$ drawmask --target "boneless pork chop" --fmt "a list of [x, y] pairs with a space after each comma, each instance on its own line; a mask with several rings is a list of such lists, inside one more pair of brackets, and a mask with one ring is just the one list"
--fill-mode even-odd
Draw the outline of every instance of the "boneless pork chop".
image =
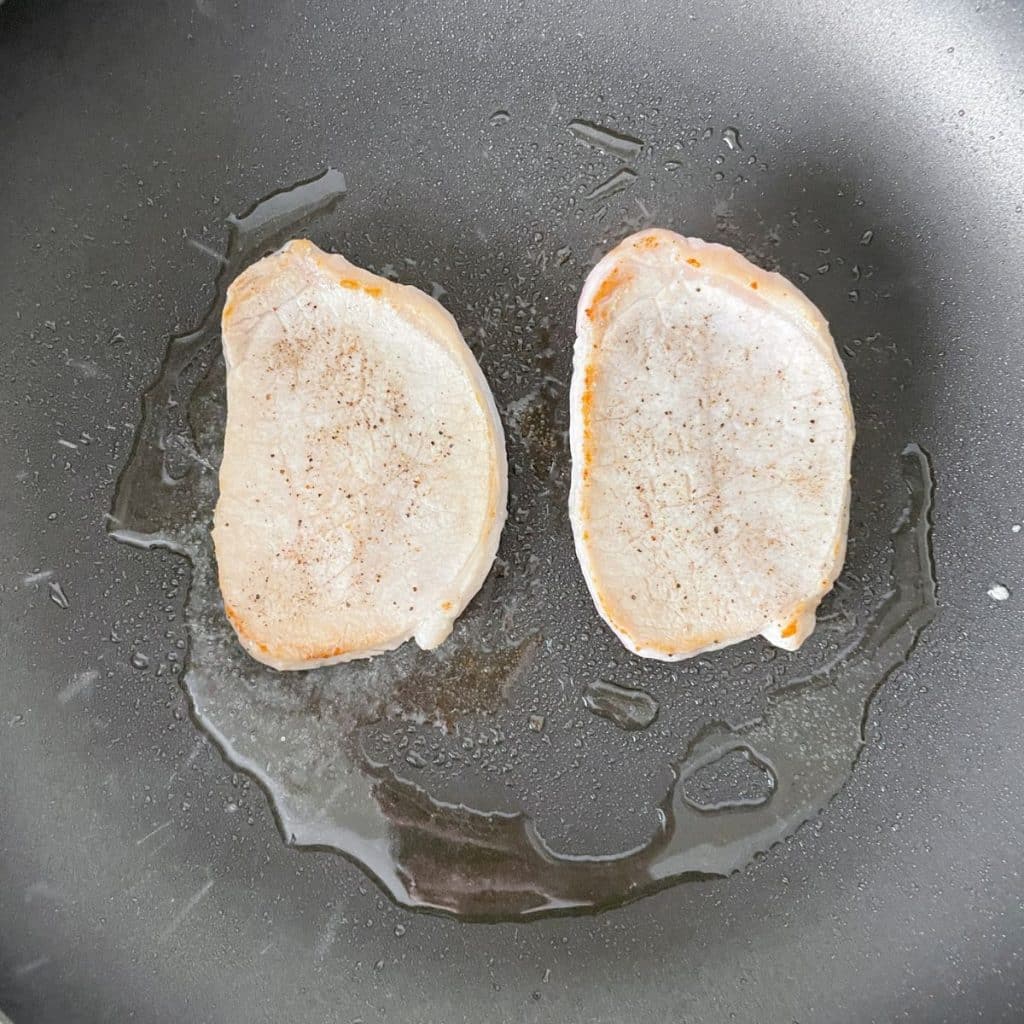
[[854, 426], [846, 376], [825, 321], [813, 304], [785, 278], [759, 269], [730, 248], [651, 229], [626, 239], [599, 262], [587, 279], [579, 302], [571, 397], [572, 480], [570, 514], [580, 564], [599, 613], [630, 650], [645, 657], [674, 661], [760, 635], [779, 647], [795, 650], [814, 629], [816, 608], [837, 577], [845, 555]]
[[370, 273], [299, 239], [248, 268], [230, 285], [222, 320], [227, 379], [227, 426], [213, 534], [225, 611], [244, 648], [258, 660], [279, 669], [302, 669], [384, 653], [412, 637], [423, 649], [440, 645], [491, 569], [505, 516], [507, 475], [502, 427], [488, 385], [452, 317], [429, 296]]

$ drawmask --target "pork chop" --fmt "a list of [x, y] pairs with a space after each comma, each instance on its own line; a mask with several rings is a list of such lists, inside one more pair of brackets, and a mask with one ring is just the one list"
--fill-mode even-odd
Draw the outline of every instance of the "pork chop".
[[845, 372], [824, 317], [785, 277], [759, 269], [731, 248], [650, 229], [631, 236], [607, 254], [588, 276], [579, 301], [571, 396], [570, 444], [573, 458], [570, 515], [579, 561], [598, 612], [631, 652], [672, 662], [760, 635], [778, 647], [795, 650], [814, 629], [816, 608], [839, 574], [845, 555], [854, 424]]
[[223, 346], [227, 372], [227, 424], [213, 534], [225, 611], [242, 645], [254, 658], [277, 669], [303, 669], [380, 654], [412, 638], [425, 650], [440, 645], [492, 566], [505, 517], [507, 473], [503, 431], [489, 387], [451, 315], [429, 295], [367, 272], [305, 240], [295, 240], [246, 269], [230, 286], [222, 316]]

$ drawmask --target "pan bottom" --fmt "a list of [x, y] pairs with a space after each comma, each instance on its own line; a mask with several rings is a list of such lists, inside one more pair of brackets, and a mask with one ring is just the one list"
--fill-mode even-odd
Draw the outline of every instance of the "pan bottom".
[[[524, 380], [544, 358], [552, 386], [538, 390], [526, 407], [506, 410], [527, 444], [521, 467], [513, 467], [510, 525], [495, 570], [444, 646], [427, 653], [408, 644], [388, 656], [283, 676], [244, 655], [223, 615], [210, 537], [224, 424], [224, 372], [218, 324], [226, 286], [244, 267], [301, 230], [323, 228], [345, 193], [344, 177], [330, 171], [256, 204], [246, 216], [230, 219], [231, 236], [211, 309], [197, 330], [171, 341], [161, 373], [145, 396], [143, 421], [114, 499], [111, 534], [127, 543], [168, 548], [188, 558], [193, 570], [186, 617], [191, 651], [183, 679], [197, 724], [217, 742], [229, 762], [255, 777], [267, 790], [287, 842], [338, 851], [365, 868], [398, 903], [486, 920], [613, 906], [681, 879], [732, 874], [819, 813], [844, 785], [863, 747], [865, 711], [878, 687], [908, 656], [937, 609], [930, 532], [933, 481], [928, 458], [916, 444], [905, 447], [900, 462], [909, 500], [893, 535], [889, 578], [858, 593], [844, 581], [821, 609], [827, 644], [790, 657], [754, 644], [692, 665], [637, 665], [597, 621], [572, 565], [564, 496], [567, 453], [558, 425], [568, 367], [538, 330], [537, 348], [515, 353]], [[546, 515], [549, 528], [530, 530], [525, 511]], [[556, 826], [549, 808], [568, 808]]]

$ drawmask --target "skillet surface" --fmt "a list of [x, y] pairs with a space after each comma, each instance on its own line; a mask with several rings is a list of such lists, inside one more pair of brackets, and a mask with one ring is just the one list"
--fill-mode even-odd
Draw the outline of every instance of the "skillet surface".
[[[4, 380], [2, 640], [6, 670], [0, 696], [0, 1006], [15, 1022], [81, 1020], [588, 1020], [1018, 1020], [1021, 1015], [1021, 678], [1024, 522], [1019, 284], [1024, 195], [1020, 185], [1023, 24], [1009, 5], [910, 4], [892, 16], [861, 4], [577, 6], [304, 8], [202, 0], [193, 7], [6, 3], [0, 12], [3, 163], [0, 331]], [[934, 549], [941, 609], [907, 665], [878, 694], [866, 723], [868, 745], [847, 787], [825, 814], [731, 880], [688, 883], [600, 916], [480, 926], [409, 912], [391, 904], [357, 868], [334, 855], [285, 847], [264, 797], [235, 774], [191, 723], [170, 667], [182, 658], [185, 567], [175, 556], [112, 545], [103, 519], [138, 422], [138, 396], [157, 370], [169, 333], [198, 323], [209, 300], [227, 214], [331, 166], [345, 171], [349, 194], [326, 236], [364, 262], [438, 257], [447, 301], [463, 325], [479, 319], [503, 276], [558, 352], [568, 351], [573, 296], [596, 251], [648, 221], [744, 246], [806, 282], [847, 352], [860, 429], [854, 533], [883, 550], [901, 500], [896, 454], [910, 440], [931, 452], [936, 478]], [[620, 165], [575, 144], [565, 128], [576, 117], [611, 125], [647, 143], [635, 182], [604, 200], [584, 198]], [[567, 801], [563, 817], [601, 829], [613, 823]], [[498, 354], [514, 332], [498, 327], [483, 342]], [[872, 267], [870, 283], [852, 285], [852, 265]], [[738, 128], [742, 152], [724, 142], [723, 128]], [[997, 582], [1012, 592], [1004, 603], [987, 596]], [[499, 401], [518, 397], [498, 380]]]

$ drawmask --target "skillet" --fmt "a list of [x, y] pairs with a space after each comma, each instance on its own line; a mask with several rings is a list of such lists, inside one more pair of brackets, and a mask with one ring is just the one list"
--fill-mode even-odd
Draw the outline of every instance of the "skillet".
[[[514, 1020], [1018, 1020], [1020, 1015], [1020, 619], [1014, 586], [1022, 574], [1019, 338], [1021, 21], [1008, 5], [905, 4], [886, 14], [862, 4], [521, 7], [236, 7], [207, 0], [194, 8], [8, 3], [0, 11], [4, 113], [3, 357], [5, 389], [2, 779], [0, 1005], [13, 1020], [505, 1019]], [[333, 168], [345, 173], [345, 196], [307, 228], [322, 243], [442, 295], [474, 343], [510, 429], [510, 460], [521, 472], [503, 557], [516, 569], [535, 552], [549, 581], [564, 581], [555, 609], [589, 616], [572, 563], [547, 565], [564, 546], [558, 387], [566, 382], [572, 302], [595, 256], [628, 231], [652, 222], [730, 243], [797, 279], [830, 320], [847, 362], [858, 420], [848, 597], [804, 661], [763, 669], [756, 644], [676, 678], [636, 679], [660, 704], [655, 725], [627, 733], [581, 707], [585, 685], [612, 672], [587, 660], [525, 671], [511, 691], [521, 730], [516, 808], [527, 803], [547, 839], [565, 851], [616, 852], [644, 833], [702, 697], [733, 724], [756, 720], [768, 689], [828, 662], [834, 646], [865, 624], [891, 587], [892, 531], [909, 505], [901, 452], [911, 443], [930, 456], [930, 540], [938, 611], [866, 710], [864, 749], [837, 796], [794, 833], [727, 880], [694, 879], [600, 914], [477, 925], [398, 907], [355, 865], [332, 852], [285, 846], [268, 799], [191, 720], [178, 669], [189, 655], [188, 564], [172, 552], [114, 545], [106, 518], [140, 423], [139, 397], [158, 373], [169, 337], [203, 321], [229, 240], [228, 216]], [[580, 120], [644, 142], [635, 160], [583, 144], [567, 127]], [[599, 629], [571, 616], [578, 651], [602, 644]], [[543, 759], [527, 742], [574, 738]], [[636, 174], [619, 192], [599, 189], [625, 167]]]

